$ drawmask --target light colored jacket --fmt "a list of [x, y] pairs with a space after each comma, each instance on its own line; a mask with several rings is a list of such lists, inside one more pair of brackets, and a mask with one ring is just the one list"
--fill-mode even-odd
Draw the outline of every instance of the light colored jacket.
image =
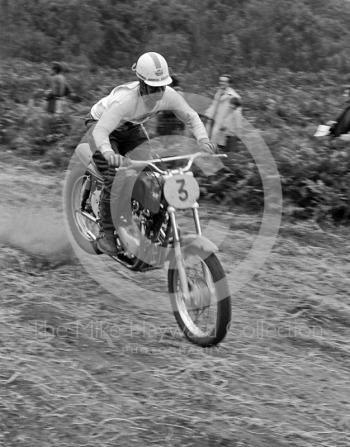
[[183, 96], [170, 87], [166, 87], [162, 98], [155, 105], [152, 109], [149, 109], [139, 91], [139, 82], [135, 81], [114, 88], [109, 95], [103, 98], [94, 105], [91, 110], [91, 114], [94, 119], [98, 121], [92, 133], [93, 151], [97, 149], [102, 153], [112, 150], [109, 139], [109, 135], [115, 130], [122, 127], [124, 123], [129, 122], [137, 124], [141, 124], [147, 121], [154, 116], [160, 111], [171, 111], [190, 129], [197, 141], [208, 138], [206, 130], [198, 114], [188, 105]]
[[[241, 116], [241, 107], [239, 107], [234, 110], [231, 104], [231, 99], [235, 97], [241, 99], [240, 95], [231, 87], [226, 87], [224, 90], [220, 89], [216, 92], [212, 103], [205, 113], [206, 116], [210, 119], [207, 124], [206, 127], [212, 142], [218, 144], [223, 144], [226, 139], [226, 133], [220, 129], [227, 127], [233, 128], [233, 126], [228, 126], [227, 118], [233, 115], [235, 120]], [[235, 110], [236, 114], [232, 114]]]
[[241, 139], [243, 131], [243, 122], [242, 107], [235, 107], [231, 106], [223, 120], [220, 127], [215, 133], [212, 138], [212, 142], [219, 145], [223, 146], [226, 144], [226, 140], [228, 136], [235, 136]]

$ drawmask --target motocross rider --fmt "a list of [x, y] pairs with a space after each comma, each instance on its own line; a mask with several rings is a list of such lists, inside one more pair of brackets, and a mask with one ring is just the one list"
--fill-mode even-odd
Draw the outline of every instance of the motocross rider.
[[156, 52], [147, 52], [140, 56], [136, 63], [132, 67], [138, 80], [120, 85], [114, 88], [109, 95], [102, 98], [92, 107], [86, 124], [89, 128], [83, 139], [88, 142], [93, 153], [93, 159], [104, 180], [104, 185], [100, 200], [100, 215], [102, 231], [97, 241], [97, 246], [102, 252], [113, 255], [117, 253], [110, 203], [112, 186], [116, 172], [115, 167], [129, 167], [130, 161], [124, 155], [148, 139], [142, 124], [148, 120], [160, 111], [172, 111], [191, 131], [199, 144], [202, 151], [212, 153], [215, 148], [209, 139], [205, 128], [197, 113], [188, 105], [183, 96], [169, 86], [172, 82], [165, 58]]

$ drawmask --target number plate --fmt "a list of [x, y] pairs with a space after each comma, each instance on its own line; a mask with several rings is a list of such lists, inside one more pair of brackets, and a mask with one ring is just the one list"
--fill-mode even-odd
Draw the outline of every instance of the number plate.
[[193, 176], [184, 174], [177, 174], [166, 179], [164, 186], [164, 195], [169, 205], [179, 209], [184, 209], [192, 207], [197, 200], [200, 194], [199, 186], [197, 181]]

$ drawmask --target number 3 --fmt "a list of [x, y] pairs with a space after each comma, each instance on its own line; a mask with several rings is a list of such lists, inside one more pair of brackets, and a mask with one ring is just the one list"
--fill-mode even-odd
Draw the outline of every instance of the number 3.
[[179, 195], [179, 199], [182, 201], [186, 201], [187, 200], [189, 196], [188, 191], [184, 188], [185, 184], [185, 179], [179, 179], [175, 181], [177, 182], [175, 183], [180, 184], [180, 186], [178, 190]]

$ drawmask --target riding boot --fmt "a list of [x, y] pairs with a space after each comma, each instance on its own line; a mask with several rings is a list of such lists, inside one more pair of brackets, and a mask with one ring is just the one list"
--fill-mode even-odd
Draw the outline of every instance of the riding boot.
[[104, 199], [102, 191], [99, 210], [100, 214], [100, 220], [102, 228], [102, 232], [101, 236], [97, 241], [97, 245], [98, 249], [107, 254], [112, 255], [117, 255], [118, 251], [114, 234], [114, 225], [112, 219], [110, 205], [110, 201]]
[[88, 201], [91, 191], [91, 180], [88, 176], [85, 181], [84, 189], [81, 204], [81, 211], [93, 212], [92, 211], [90, 201]]

